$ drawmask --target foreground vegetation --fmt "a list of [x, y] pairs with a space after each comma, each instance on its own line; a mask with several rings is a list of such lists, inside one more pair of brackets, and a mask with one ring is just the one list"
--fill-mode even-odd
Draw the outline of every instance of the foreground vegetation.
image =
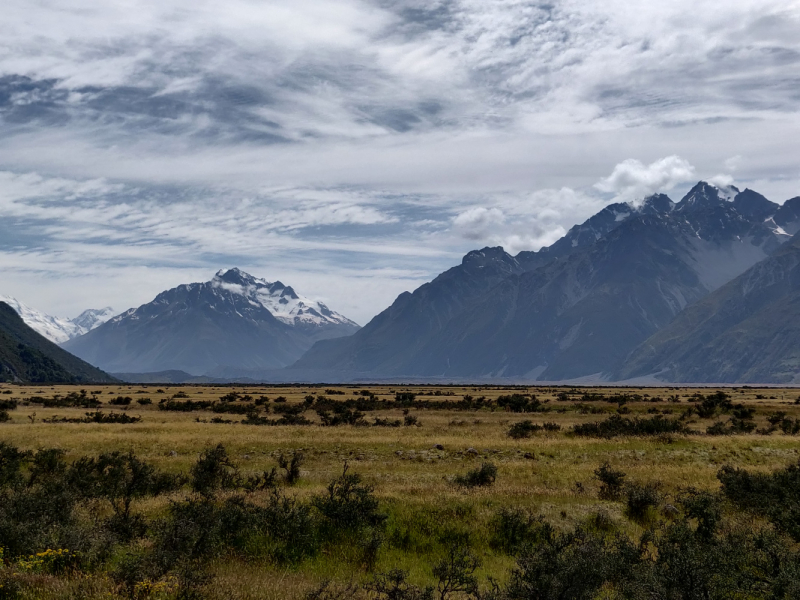
[[393, 387], [178, 387], [112, 386], [89, 389], [0, 387], [0, 488], [0, 598], [639, 598], [800, 598], [800, 485], [797, 390], [752, 390]]

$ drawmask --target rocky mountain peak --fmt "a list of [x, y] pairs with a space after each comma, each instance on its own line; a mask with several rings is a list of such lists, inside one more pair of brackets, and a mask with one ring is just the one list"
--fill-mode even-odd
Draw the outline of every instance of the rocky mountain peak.
[[517, 261], [500, 246], [495, 247], [488, 247], [478, 250], [471, 251], [464, 256], [461, 263], [466, 266], [477, 266], [479, 267], [492, 262], [515, 263]]
[[[726, 201], [719, 188], [704, 181], [700, 181], [685, 195], [677, 205], [675, 210], [684, 213], [699, 210], [715, 208], [721, 206]], [[735, 187], [731, 186], [732, 191], [739, 192]]]
[[655, 194], [645, 198], [639, 210], [643, 214], [667, 214], [675, 208], [675, 204], [666, 194]]
[[772, 202], [762, 195], [748, 188], [736, 194], [733, 200], [733, 205], [740, 214], [746, 218], [763, 221], [776, 213], [779, 208], [778, 204]]
[[212, 281], [218, 281], [231, 284], [244, 286], [257, 284], [258, 280], [249, 274], [235, 267], [230, 269], [222, 269], [218, 271]]

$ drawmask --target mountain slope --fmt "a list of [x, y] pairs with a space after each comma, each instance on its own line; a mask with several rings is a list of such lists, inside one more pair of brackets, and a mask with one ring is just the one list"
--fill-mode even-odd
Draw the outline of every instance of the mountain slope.
[[615, 379], [625, 379], [653, 375], [665, 381], [707, 383], [796, 383], [800, 381], [800, 233], [771, 257], [759, 263], [729, 283], [682, 312], [672, 323], [652, 336], [630, 354], [624, 366], [613, 375]]
[[673, 203], [665, 196], [656, 194], [638, 208], [622, 203], [609, 205], [582, 224], [574, 226], [566, 235], [551, 246], [536, 252], [522, 251], [515, 258], [499, 247], [472, 251], [464, 257], [461, 264], [450, 269], [411, 293], [406, 292], [397, 297], [394, 303], [353, 336], [318, 343], [292, 368], [331, 371], [350, 371], [387, 374], [411, 374], [413, 360], [452, 321], [456, 321], [506, 278], [543, 267], [561, 258], [582, 250], [618, 227], [632, 215], [670, 212]]
[[11, 297], [0, 295], [0, 301], [4, 302], [13, 308], [22, 318], [25, 323], [52, 342], [59, 344], [90, 331], [113, 316], [113, 310], [109, 307], [102, 309], [88, 309], [74, 319], [52, 316], [28, 306]]
[[359, 328], [356, 324], [319, 303], [301, 297], [290, 287], [257, 279], [237, 269], [219, 272], [211, 281], [179, 286], [161, 293], [151, 302], [121, 314], [86, 334], [65, 343], [63, 347], [109, 371], [129, 373], [180, 370], [196, 376], [228, 367], [253, 371], [280, 368], [294, 361], [317, 340], [350, 334]]
[[12, 381], [22, 383], [113, 383], [115, 379], [98, 369], [63, 350], [28, 326], [11, 306], [4, 302], [0, 302], [0, 381]]
[[[467, 295], [449, 280], [464, 280], [473, 252], [465, 256], [464, 263], [411, 294], [400, 295], [394, 304], [352, 337], [317, 344], [292, 368], [344, 370], [382, 376], [455, 377], [487, 377], [506, 376], [558, 380], [597, 374], [615, 367], [634, 347], [672, 320], [679, 312], [775, 251], [789, 236], [765, 215], [779, 207], [752, 191], [724, 190], [700, 182], [676, 205], [664, 195], [650, 198], [641, 206], [611, 205], [547, 249], [511, 257], [498, 248], [483, 257], [489, 261], [480, 268], [491, 276], [473, 275]], [[449, 299], [445, 306], [458, 308], [446, 312], [439, 308], [443, 296]], [[444, 288], [434, 296], [439, 304], [431, 301], [430, 288]]]

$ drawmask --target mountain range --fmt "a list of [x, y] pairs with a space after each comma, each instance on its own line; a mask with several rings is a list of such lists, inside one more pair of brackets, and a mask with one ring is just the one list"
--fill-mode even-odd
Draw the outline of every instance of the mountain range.
[[261, 380], [265, 381], [452, 380], [740, 382], [800, 382], [800, 340], [793, 325], [800, 300], [800, 196], [777, 205], [751, 189], [722, 188], [700, 181], [678, 203], [660, 193], [636, 203], [613, 203], [574, 228], [551, 246], [511, 256], [500, 247], [470, 251], [460, 263], [412, 292], [405, 292], [363, 328], [319, 302], [301, 296], [285, 284], [258, 279], [238, 269], [221, 270], [208, 282], [182, 285], [161, 293], [151, 302], [108, 319], [108, 311], [88, 311], [68, 323], [81, 335], [71, 335], [65, 322], [17, 304], [14, 308], [33, 326], [68, 337], [62, 347], [86, 361], [131, 381]]
[[0, 300], [0, 381], [19, 383], [114, 383], [116, 380], [100, 370], [68, 353], [27, 325], [12, 306]]
[[0, 302], [4, 302], [13, 308], [29, 326], [49, 340], [57, 344], [63, 343], [70, 339], [86, 333], [111, 318], [115, 313], [111, 307], [100, 309], [87, 309], [74, 319], [52, 316], [29, 306], [12, 297], [0, 295]]
[[330, 376], [347, 373], [349, 378], [401, 377], [466, 379], [506, 377], [529, 380], [558, 381], [588, 378], [601, 381], [629, 373], [621, 369], [629, 354], [683, 311], [777, 251], [800, 227], [800, 197], [779, 205], [751, 190], [721, 189], [701, 181], [676, 204], [665, 195], [651, 196], [638, 205], [611, 204], [548, 248], [511, 256], [501, 248], [487, 248], [467, 254], [461, 263], [412, 293], [401, 294], [394, 303], [351, 337], [318, 342], [291, 368]]
[[194, 375], [211, 375], [226, 377], [282, 368], [295, 362], [315, 341], [352, 334], [359, 328], [357, 324], [319, 302], [298, 295], [293, 288], [278, 282], [268, 282], [234, 268], [220, 271], [208, 282], [187, 284], [162, 292], [153, 301], [118, 315], [85, 334], [66, 341], [62, 346], [77, 356], [110, 372], [138, 373], [177, 370]]

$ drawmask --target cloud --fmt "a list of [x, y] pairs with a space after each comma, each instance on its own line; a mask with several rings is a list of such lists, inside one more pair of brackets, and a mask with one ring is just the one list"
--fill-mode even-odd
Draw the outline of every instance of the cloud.
[[454, 228], [465, 238], [471, 240], [484, 240], [496, 233], [497, 228], [501, 227], [505, 221], [505, 216], [502, 211], [496, 208], [475, 207], [467, 210], [457, 215], [453, 220]]
[[568, 188], [538, 190], [524, 194], [496, 194], [482, 199], [483, 205], [471, 207], [458, 213], [453, 219], [453, 231], [465, 239], [486, 244], [503, 246], [506, 251], [513, 254], [523, 251], [538, 250], [553, 243], [563, 236], [571, 226], [584, 220], [601, 209], [605, 203], [604, 199]]
[[734, 184], [734, 179], [731, 175], [727, 174], [718, 174], [714, 176], [707, 179], [709, 183], [722, 189], [728, 188]]
[[[612, 2], [566, 0], [557, 3], [463, 0], [230, 0], [131, 0], [127, 2], [4, 0], [0, 36], [0, 253], [5, 285], [27, 291], [54, 285], [41, 302], [78, 308], [96, 296], [119, 294], [103, 304], [125, 305], [123, 289], [142, 294], [234, 264], [253, 267], [257, 275], [305, 282], [308, 296], [335, 289], [331, 307], [353, 306], [360, 322], [385, 307], [387, 296], [435, 276], [476, 244], [500, 244], [513, 252], [545, 246], [613, 198], [632, 200], [691, 181], [697, 173], [735, 172], [737, 181], [787, 197], [798, 194], [795, 158], [800, 152], [797, 92], [800, 76], [800, 10], [794, 0], [731, 0], [724, 9], [687, 0]], [[628, 157], [667, 157], [647, 165]]]
[[636, 159], [627, 159], [616, 165], [610, 175], [594, 185], [597, 189], [604, 192], [614, 193], [616, 201], [638, 201], [653, 193], [667, 191], [679, 184], [693, 180], [696, 176], [694, 167], [686, 160], [676, 155], [672, 155], [655, 161], [647, 165]]

